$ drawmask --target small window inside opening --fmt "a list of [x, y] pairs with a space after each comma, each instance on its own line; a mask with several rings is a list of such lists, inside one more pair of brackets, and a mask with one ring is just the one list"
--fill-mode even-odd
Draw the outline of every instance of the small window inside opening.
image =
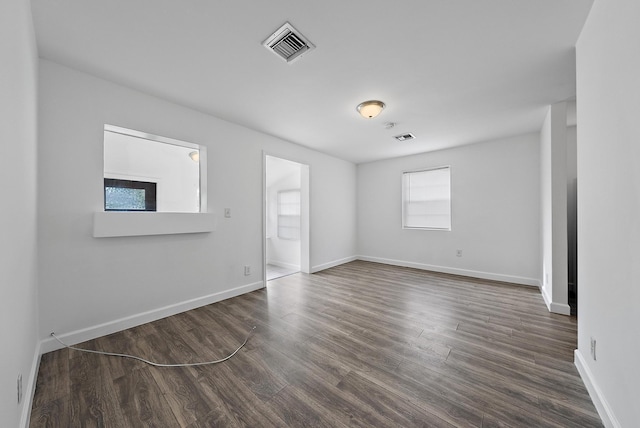
[[156, 183], [127, 180], [110, 179], [104, 178], [104, 187], [105, 211], [156, 211]]

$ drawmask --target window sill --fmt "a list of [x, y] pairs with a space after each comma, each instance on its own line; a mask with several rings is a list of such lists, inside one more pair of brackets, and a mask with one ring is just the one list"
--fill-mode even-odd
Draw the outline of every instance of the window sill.
[[200, 233], [211, 232], [215, 230], [216, 220], [214, 213], [169, 213], [147, 212], [94, 212], [94, 221], [93, 236], [97, 238], [110, 237], [137, 236]]
[[402, 229], [405, 230], [419, 230], [438, 231], [450, 231], [453, 229], [449, 228], [445, 228], [425, 227], [411, 227], [403, 226]]

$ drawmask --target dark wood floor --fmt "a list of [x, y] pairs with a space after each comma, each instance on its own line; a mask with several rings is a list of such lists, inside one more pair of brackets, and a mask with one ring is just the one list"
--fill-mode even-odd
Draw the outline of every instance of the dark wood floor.
[[598, 427], [602, 425], [572, 361], [576, 342], [576, 318], [549, 314], [537, 289], [358, 261], [311, 275], [297, 274], [269, 282], [268, 288], [84, 343], [82, 347], [134, 354], [161, 362], [191, 362], [220, 358], [237, 348], [253, 325], [258, 327], [243, 350], [223, 364], [194, 368], [154, 368], [136, 361], [63, 350], [43, 355], [31, 417], [31, 427], [157, 427], [266, 426], [465, 427]]

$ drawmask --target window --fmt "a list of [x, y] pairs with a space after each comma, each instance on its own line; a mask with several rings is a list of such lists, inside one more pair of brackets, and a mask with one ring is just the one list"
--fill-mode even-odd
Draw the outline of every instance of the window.
[[206, 193], [202, 191], [206, 182], [206, 150], [199, 145], [105, 124], [104, 131], [104, 211], [148, 211], [190, 213], [206, 212]]
[[450, 166], [433, 169], [403, 173], [403, 228], [451, 230], [451, 193]]
[[156, 211], [156, 183], [127, 180], [121, 180], [104, 178], [104, 187], [105, 211]]
[[278, 237], [282, 239], [293, 240], [300, 240], [300, 190], [287, 190], [278, 192], [278, 227]]

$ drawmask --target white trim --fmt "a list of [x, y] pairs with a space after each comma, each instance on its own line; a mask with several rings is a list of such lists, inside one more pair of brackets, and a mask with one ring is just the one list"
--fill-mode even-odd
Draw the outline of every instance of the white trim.
[[546, 286], [542, 286], [541, 289], [541, 293], [545, 303], [549, 311], [551, 312], [551, 308], [552, 300], [550, 296], [549, 295], [548, 290]]
[[611, 408], [602, 392], [598, 386], [587, 364], [585, 359], [579, 349], [574, 350], [574, 363], [599, 415], [600, 416], [605, 427], [610, 428], [622, 428], [622, 426], [615, 416]]
[[94, 212], [93, 237], [97, 238], [131, 236], [141, 236], [190, 233], [204, 233], [214, 231], [216, 226], [216, 218], [214, 213], [184, 213], [162, 212], [100, 212]]
[[26, 393], [23, 394], [22, 413], [19, 427], [24, 428], [28, 428], [30, 424], [30, 417], [35, 393], [38, 374], [42, 354], [40, 341], [36, 345], [31, 369], [29, 375], [28, 382], [25, 389]]
[[181, 140], [156, 135], [135, 130], [117, 126], [108, 124], [104, 124], [104, 131], [134, 137], [177, 146], [195, 149], [199, 149], [201, 145]]
[[200, 182], [199, 181], [200, 189], [200, 208], [199, 206], [200, 213], [208, 213], [208, 185], [207, 187], [208, 181], [207, 150], [206, 146], [199, 145], [199, 163], [198, 161], [200, 172], [199, 170]]
[[267, 285], [267, 272], [266, 265], [268, 264], [267, 257], [267, 183], [267, 155], [263, 149], [262, 154], [262, 215], [261, 234], [262, 244], [261, 248], [262, 252], [262, 263], [263, 283]]
[[530, 278], [511, 275], [471, 270], [441, 266], [398, 260], [375, 257], [359, 255], [357, 259], [361, 260], [398, 266], [407, 267], [443, 273], [465, 276], [490, 280], [513, 283], [524, 285], [539, 287], [539, 280], [534, 278]]
[[564, 315], [571, 315], [571, 309], [568, 304], [558, 303], [553, 302], [551, 296], [549, 295], [548, 288], [543, 286], [541, 289], [541, 293], [543, 297], [545, 303], [549, 311], [550, 312], [559, 314]]
[[[56, 332], [57, 336], [68, 344], [71, 345], [100, 337], [129, 328], [170, 316], [237, 296], [263, 288], [264, 288], [264, 281], [259, 281], [220, 292], [188, 300], [138, 314], [133, 315], [87, 328], [66, 333], [60, 332]], [[63, 348], [55, 339], [48, 337], [41, 342], [41, 352], [46, 353]]]
[[552, 302], [551, 303], [550, 308], [550, 312], [558, 314], [565, 315], [569, 316], [571, 314], [571, 310], [569, 305], [567, 304], [563, 304]]
[[323, 270], [354, 261], [358, 259], [358, 257], [356, 256], [351, 256], [341, 259], [340, 259], [314, 266], [311, 269], [311, 273], [316, 273]]

